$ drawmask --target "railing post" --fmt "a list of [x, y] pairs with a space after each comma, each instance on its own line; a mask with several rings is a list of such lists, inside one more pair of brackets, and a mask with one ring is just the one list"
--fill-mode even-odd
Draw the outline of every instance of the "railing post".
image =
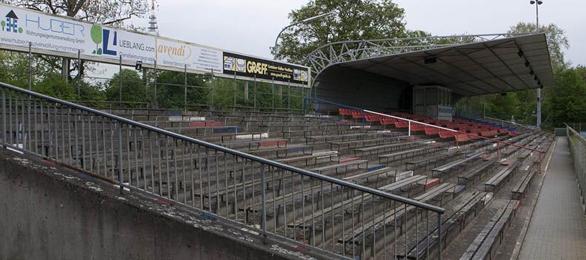
[[265, 169], [265, 165], [261, 163], [260, 171], [261, 177], [261, 187], [262, 191], [261, 192], [262, 210], [261, 229], [262, 227], [263, 236], [266, 236], [266, 231], [267, 233], [266, 226], [266, 192], [265, 188], [266, 184], [266, 178], [264, 173]]
[[[122, 125], [121, 123], [117, 123], [118, 127], [118, 143], [119, 147], [118, 156], [118, 166], [119, 170], [118, 175], [118, 180], [120, 188], [120, 192], [122, 195], [123, 191], [123, 180], [122, 176], [123, 172], [122, 161], [122, 146], [123, 148], [122, 141]], [[114, 123], [116, 124], [115, 120]]]
[[6, 92], [4, 89], [0, 90], [0, 91], [2, 94], [2, 138], [2, 145], [3, 145], [5, 149], [8, 143], [6, 139], [7, 133], [7, 127], [6, 120], [7, 114], [6, 109], [6, 96], [5, 92]]
[[408, 121], [408, 136], [411, 136], [411, 121]]
[[79, 99], [81, 99], [81, 89], [80, 91], [81, 86], [80, 82], [82, 79], [82, 73], [81, 75], [82, 69], [81, 55], [81, 51], [82, 50], [78, 49], [77, 57], [78, 65], [78, 72], [79, 78], [75, 83], [77, 90], [77, 94]]
[[438, 242], [439, 240], [438, 247], [438, 259], [441, 260], [442, 258], [442, 242], [443, 244], [442, 237], [441, 229], [442, 223], [442, 214], [438, 212]]
[[29, 75], [28, 80], [28, 89], [31, 90], [32, 90], [32, 53], [32, 42], [29, 42], [28, 51], [28, 71]]
[[188, 108], [187, 105], [187, 64], [185, 64], [184, 67], [184, 112], [187, 112]]
[[123, 85], [122, 68], [122, 55], [120, 55], [119, 58], [119, 74], [118, 72], [119, 80], [119, 110], [122, 105], [122, 89]]

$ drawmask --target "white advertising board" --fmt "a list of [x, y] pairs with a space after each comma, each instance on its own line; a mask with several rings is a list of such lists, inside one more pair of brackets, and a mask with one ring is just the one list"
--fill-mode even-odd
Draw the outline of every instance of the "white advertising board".
[[85, 53], [89, 55], [98, 56], [105, 58], [117, 59], [121, 56], [124, 61], [129, 61], [134, 62], [139, 60], [145, 63], [154, 64], [156, 57], [156, 40], [154, 36], [130, 32], [123, 30], [105, 27], [95, 24], [90, 27], [90, 41], [92, 45], [89, 49], [86, 45]]
[[[76, 58], [79, 54], [81, 59], [118, 64], [121, 58], [124, 65], [133, 65], [138, 61], [142, 61], [143, 66], [150, 67], [156, 64], [165, 69], [182, 71], [187, 67], [188, 72], [207, 73], [227, 77], [235, 77], [247, 80], [253, 79], [268, 82], [279, 81], [294, 85], [310, 87], [309, 72], [308, 67], [267, 60], [246, 55], [227, 52], [221, 49], [125, 30], [81, 21], [68, 17], [57, 16], [31, 10], [0, 4], [0, 48], [17, 51], [28, 51], [29, 43], [32, 52], [57, 56]], [[260, 63], [267, 66], [267, 70], [275, 72], [271, 76], [255, 75], [248, 73], [241, 74], [224, 73], [224, 62], [227, 54], [234, 56], [244, 57], [252, 63]]]
[[115, 62], [122, 56], [123, 61], [130, 62], [142, 61], [146, 63], [154, 63], [156, 42], [154, 36], [136, 33], [89, 23], [82, 22], [72, 19], [48, 15], [25, 9], [16, 8], [0, 4], [0, 43], [28, 48], [29, 41], [34, 49], [47, 51], [62, 52], [75, 56], [79, 53], [85, 57], [89, 56], [102, 59], [109, 59]]
[[159, 65], [184, 69], [186, 65], [188, 70], [196, 70], [210, 72], [222, 73], [222, 60], [223, 50], [218, 49], [172, 40], [161, 38], [157, 38], [157, 61]]
[[69, 19], [63, 19], [59, 17], [46, 15], [24, 9], [20, 9], [2, 5], [0, 5], [0, 43], [10, 45], [29, 48], [29, 41], [33, 48], [60, 52], [77, 53], [80, 48], [85, 51], [84, 47], [89, 45], [89, 33], [87, 24]]

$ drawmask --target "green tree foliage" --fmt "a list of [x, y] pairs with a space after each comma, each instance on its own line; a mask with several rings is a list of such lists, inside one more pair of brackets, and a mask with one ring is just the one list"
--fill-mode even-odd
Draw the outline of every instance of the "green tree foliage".
[[290, 23], [297, 23], [305, 19], [336, 10], [334, 14], [289, 28], [281, 36], [279, 45], [271, 50], [275, 57], [297, 63], [302, 63], [307, 55], [315, 49], [327, 43], [346, 40], [375, 39], [386, 38], [403, 37], [407, 35], [404, 19], [404, 10], [390, 0], [354, 0], [350, 1], [328, 0], [313, 0], [300, 8], [292, 11], [289, 15]]
[[[147, 97], [147, 93], [144, 82], [135, 70], [124, 69], [119, 73], [115, 74], [110, 81], [109, 81], [105, 90], [105, 96], [107, 101], [113, 102], [117, 102], [121, 101], [128, 104], [131, 107], [137, 107], [143, 105], [148, 101]], [[122, 84], [122, 90], [119, 89]]]
[[208, 88], [205, 87], [206, 77], [201, 75], [191, 74], [187, 74], [187, 78], [184, 73], [169, 71], [165, 71], [160, 73], [159, 74], [157, 80], [158, 84], [157, 93], [157, 101], [160, 106], [168, 108], [179, 109], [184, 108], [185, 94], [185, 85], [187, 85], [187, 106], [190, 107], [206, 104]]
[[75, 100], [76, 96], [75, 90], [73, 86], [65, 81], [61, 75], [56, 73], [52, 73], [39, 82], [33, 86], [33, 91], [34, 91], [51, 96], [62, 99], [69, 100]]
[[580, 122], [586, 121], [586, 67], [577, 67], [575, 68], [571, 68], [560, 71], [555, 75], [556, 87], [551, 89], [547, 94], [544, 106], [548, 112], [548, 116], [550, 119], [550, 124], [554, 126], [561, 126], [565, 123]]

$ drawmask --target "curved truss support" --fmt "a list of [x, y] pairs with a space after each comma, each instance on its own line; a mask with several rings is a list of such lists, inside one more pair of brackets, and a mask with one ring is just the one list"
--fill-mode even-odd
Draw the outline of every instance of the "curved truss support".
[[315, 80], [327, 68], [336, 64], [385, 56], [424, 50], [428, 50], [465, 44], [482, 42], [506, 38], [526, 34], [510, 34], [502, 33], [500, 34], [459, 35], [451, 36], [435, 36], [415, 38], [402, 38], [363, 40], [343, 41], [326, 44], [318, 48], [309, 54], [307, 58], [307, 62], [315, 73]]

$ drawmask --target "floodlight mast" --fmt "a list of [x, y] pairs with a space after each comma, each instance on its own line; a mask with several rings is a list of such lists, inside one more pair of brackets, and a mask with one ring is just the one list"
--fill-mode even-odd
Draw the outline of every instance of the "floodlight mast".
[[[541, 94], [541, 86], [537, 86], [539, 87], [536, 90], [536, 99], [537, 97], [536, 104], [536, 127], [540, 129], [542, 121], [541, 118], [541, 105], [542, 101]], [[539, 0], [531, 0], [530, 3], [531, 5], [535, 5], [536, 13], [536, 32], [539, 32], [539, 6], [543, 4], [543, 1]]]
[[312, 17], [307, 18], [297, 22], [290, 24], [286, 26], [280, 31], [275, 40], [274, 47], [272, 48], [276, 49], [278, 45], [278, 41], [283, 32], [289, 28], [294, 26], [312, 21], [331, 15], [336, 13], [335, 9], [334, 11], [329, 12], [320, 14]]

